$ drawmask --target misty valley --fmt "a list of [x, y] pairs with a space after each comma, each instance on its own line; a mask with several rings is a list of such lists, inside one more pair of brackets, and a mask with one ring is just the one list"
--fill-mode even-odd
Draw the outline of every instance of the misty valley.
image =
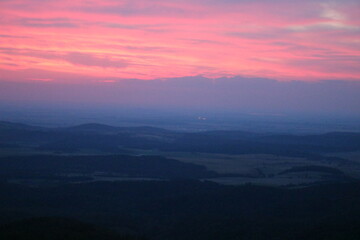
[[360, 132], [332, 132], [321, 134], [286, 134], [250, 132], [230, 130], [224, 131], [177, 131], [151, 127], [116, 127], [99, 124], [86, 124], [69, 127], [45, 128], [10, 122], [0, 122], [0, 239], [206, 239], [360, 239]]
[[301, 1], [237, 0], [75, 0], [67, 1], [45, 0], [0, 0], [0, 240], [360, 240], [360, 0], [305, 0]]

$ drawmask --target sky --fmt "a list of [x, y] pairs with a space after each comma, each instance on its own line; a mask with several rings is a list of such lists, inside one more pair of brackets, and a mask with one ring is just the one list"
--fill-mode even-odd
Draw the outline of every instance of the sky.
[[33, 102], [76, 103], [121, 105], [214, 108], [222, 108], [251, 111], [277, 112], [296, 111], [347, 113], [359, 114], [360, 72], [360, 0], [304, 0], [300, 1], [280, 0], [87, 0], [0, 0], [0, 102], [26, 103]]
[[276, 116], [285, 118], [291, 116], [316, 116], [347, 117], [360, 119], [360, 81], [343, 81], [339, 80], [311, 82], [301, 81], [291, 81], [283, 82], [271, 79], [234, 77], [230, 78], [220, 78], [212, 79], [199, 76], [193, 77], [183, 77], [164, 80], [150, 80], [146, 81], [133, 79], [120, 81], [115, 83], [80, 83], [68, 84], [49, 82], [0, 82], [0, 103], [10, 103], [6, 106], [19, 106], [32, 104], [38, 106], [53, 107], [61, 109], [69, 107], [76, 109], [102, 108], [111, 109], [155, 109], [167, 111], [172, 109], [181, 112], [187, 111], [203, 113], [216, 112], [228, 112], [249, 114], [253, 116]]
[[124, 79], [152, 79], [202, 75], [210, 78], [230, 76], [263, 77], [281, 80], [300, 80], [309, 81], [333, 79], [360, 80], [360, 2], [356, 0], [305, 0], [301, 1], [277, 0], [150, 0], [25, 0], [0, 0], [0, 72], [2, 79], [21, 81], [100, 81], [109, 82]]

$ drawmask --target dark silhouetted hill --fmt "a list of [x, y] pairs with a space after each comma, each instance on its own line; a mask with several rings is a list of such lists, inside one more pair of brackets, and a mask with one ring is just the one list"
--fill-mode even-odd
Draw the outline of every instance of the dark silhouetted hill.
[[43, 217], [41, 218], [36, 218], [13, 222], [0, 226], [0, 239], [7, 240], [140, 240], [140, 238], [124, 235], [90, 224], [84, 223], [74, 219], [59, 217]]

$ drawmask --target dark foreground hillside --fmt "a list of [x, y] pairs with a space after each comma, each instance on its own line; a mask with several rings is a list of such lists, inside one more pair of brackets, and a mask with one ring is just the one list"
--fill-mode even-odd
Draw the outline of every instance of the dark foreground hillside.
[[189, 179], [208, 178], [218, 176], [215, 172], [209, 171], [203, 166], [190, 163], [184, 163], [176, 160], [158, 156], [141, 156], [119, 155], [94, 155], [72, 156], [42, 155], [31, 155], [29, 156], [20, 156], [0, 157], [0, 177], [9, 179], [13, 178], [32, 179], [30, 178], [44, 179], [49, 181], [54, 179], [61, 180], [71, 180], [75, 181], [88, 180], [94, 180], [94, 175], [112, 177], [116, 176], [123, 177], [139, 177], [146, 178], [169, 179], [185, 178]]
[[[282, 135], [266, 133], [250, 133], [237, 131], [187, 132], [177, 132], [148, 127], [134, 128], [122, 128], [96, 124], [89, 124], [68, 128], [44, 128], [4, 122], [0, 122], [0, 239], [27, 240], [79, 239], [124, 240], [130, 239], [169, 240], [360, 240], [360, 164], [358, 160], [360, 145], [360, 133], [334, 133], [315, 135]], [[215, 182], [235, 184], [231, 185], [220, 185]]]
[[[76, 222], [80, 221], [98, 226], [102, 229], [106, 228], [113, 232], [135, 236], [141, 236], [147, 239], [160, 240], [164, 239], [175, 240], [185, 239], [204, 240], [218, 239], [229, 240], [241, 239], [254, 240], [291, 239], [356, 240], [360, 239], [360, 183], [332, 183], [304, 188], [289, 189], [248, 185], [242, 186], [224, 186], [209, 182], [203, 182], [195, 180], [171, 181], [121, 182], [98, 182], [82, 184], [71, 184], [52, 187], [32, 188], [24, 186], [2, 183], [0, 189], [0, 221], [2, 225], [23, 219], [29, 219], [39, 217], [62, 217], [76, 219], [75, 222], [59, 220], [59, 229], [64, 225], [74, 225], [75, 230], [83, 225]], [[20, 224], [13, 225], [9, 224], [13, 227], [2, 227], [2, 234], [6, 234], [13, 229], [25, 234], [27, 230]], [[42, 226], [49, 231], [53, 231], [40, 221], [40, 225], [34, 225], [35, 229]], [[117, 239], [115, 238], [106, 238], [106, 234], [101, 239]], [[59, 231], [54, 227], [54, 232]]]
[[84, 223], [73, 219], [57, 217], [43, 217], [41, 218], [27, 219], [13, 222], [0, 226], [0, 239], [23, 240], [99, 240], [140, 240], [140, 238], [130, 236], [122, 235], [94, 225]]

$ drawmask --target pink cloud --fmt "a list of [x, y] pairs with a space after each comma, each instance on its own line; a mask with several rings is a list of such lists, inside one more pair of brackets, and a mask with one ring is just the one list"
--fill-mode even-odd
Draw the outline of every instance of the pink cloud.
[[90, 79], [95, 78], [132, 78], [149, 79], [199, 75], [218, 77], [240, 75], [244, 76], [267, 77], [290, 80], [295, 79], [311, 80], [326, 79], [349, 79], [360, 80], [359, 72], [356, 67], [359, 63], [360, 50], [359, 46], [360, 24], [358, 11], [360, 3], [354, 0], [336, 1], [325, 0], [313, 1], [258, 0], [252, 1], [218, 0], [181, 0], [167, 1], [161, 0], [147, 1], [143, 0], [135, 1], [94, 0], [90, 1], [70, 0], [63, 1], [13, 0], [0, 2], [0, 26], [0, 71], [17, 72], [16, 76], [21, 80], [39, 77], [19, 74], [28, 69], [44, 72], [86, 76]]

